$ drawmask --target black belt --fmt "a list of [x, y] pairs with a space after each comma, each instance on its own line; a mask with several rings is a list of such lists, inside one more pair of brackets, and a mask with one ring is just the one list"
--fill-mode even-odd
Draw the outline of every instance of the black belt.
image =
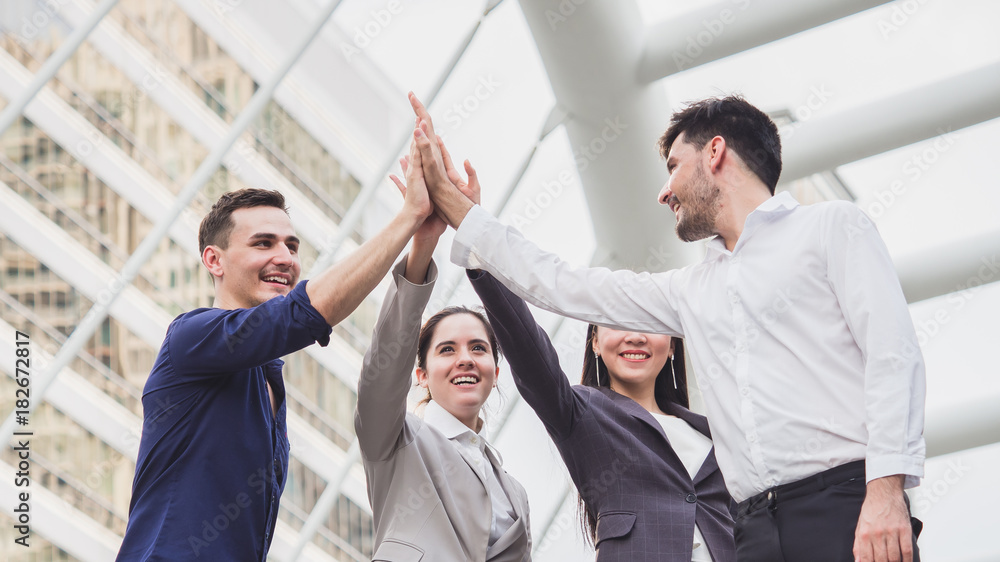
[[772, 510], [776, 509], [777, 502], [789, 500], [817, 492], [833, 485], [857, 479], [865, 479], [865, 460], [859, 460], [832, 468], [801, 480], [777, 486], [749, 498], [738, 504], [737, 509], [737, 518], [766, 506]]

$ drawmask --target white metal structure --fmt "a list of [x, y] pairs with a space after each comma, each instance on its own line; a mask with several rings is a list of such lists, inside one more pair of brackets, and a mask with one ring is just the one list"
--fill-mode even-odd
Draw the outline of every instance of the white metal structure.
[[[792, 3], [775, 0], [705, 0], [689, 4], [631, 0], [530, 0], [476, 3], [459, 0], [414, 3], [345, 0], [274, 93], [274, 99], [368, 189], [351, 212], [373, 225], [389, 215], [397, 197], [382, 178], [411, 122], [404, 91], [436, 99], [430, 107], [455, 154], [471, 154], [484, 182], [484, 205], [543, 245], [574, 261], [643, 269], [678, 268], [699, 258], [700, 246], [676, 241], [669, 216], [653, 202], [666, 176], [653, 145], [680, 101], [739, 89], [768, 111], [788, 110], [798, 121], [783, 130], [783, 186], [835, 168], [879, 225], [890, 246], [928, 358], [928, 477], [913, 496], [915, 509], [929, 524], [921, 541], [927, 557], [971, 562], [1000, 559], [1000, 550], [974, 531], [992, 526], [964, 517], [1000, 464], [997, 363], [983, 344], [1000, 336], [992, 311], [1000, 305], [1000, 230], [995, 219], [1000, 203], [995, 175], [975, 173], [983, 161], [961, 157], [1000, 132], [1000, 45], [985, 40], [981, 20], [1000, 16], [1000, 9], [982, 0], [935, 4], [914, 0], [827, 0]], [[496, 445], [530, 494], [536, 561], [579, 559], [588, 553], [577, 529], [575, 492], [541, 425], [504, 376], [500, 386], [508, 398], [491, 421]], [[175, 3], [258, 83], [265, 83], [328, 3], [319, 1], [179, 0]], [[89, 146], [81, 162], [154, 224], [178, 199], [51, 90], [43, 86], [23, 114], [62, 146]], [[230, 127], [113, 20], [105, 17], [86, 40], [206, 148], [215, 147], [231, 133]], [[118, 275], [5, 186], [0, 184], [0, 230], [95, 302]], [[305, 420], [289, 413], [294, 456], [332, 486], [301, 533], [284, 524], [275, 534], [272, 559], [330, 559], [309, 541], [339, 492], [367, 507], [363, 476], [354, 454], [331, 443]], [[140, 420], [65, 367], [45, 399], [109, 445], [133, 458]], [[295, 226], [319, 251], [344, 243], [339, 255], [356, 247], [309, 199], [248, 145], [237, 144], [222, 163], [247, 183], [278, 188], [288, 196]], [[34, 531], [80, 560], [108, 560], [120, 538], [44, 491], [35, 496]], [[126, 287], [109, 313], [156, 349], [171, 316], [134, 287]], [[939, 245], [908, 247], [901, 242], [935, 228], [934, 215], [918, 204], [919, 198], [949, 199], [960, 192], [969, 222], [964, 238], [938, 233]], [[355, 384], [360, 357], [342, 341], [335, 341], [329, 349], [310, 348], [309, 354], [346, 384]], [[580, 325], [541, 314], [573, 379], [582, 342]], [[459, 271], [448, 268], [446, 240], [437, 255], [443, 271], [433, 306], [474, 300]], [[0, 51], [0, 97], [14, 101], [34, 76], [6, 51]], [[50, 3], [50, 11], [72, 29], [83, 25], [97, 8], [91, 0]], [[190, 255], [197, 256], [197, 217], [183, 212], [167, 234]], [[969, 33], [947, 39], [954, 53], [942, 55], [919, 45], [933, 42], [938, 22]], [[821, 50], [852, 52], [855, 42], [872, 50], [846, 70]], [[900, 47], [928, 60], [928, 68], [903, 66]], [[858, 89], [840, 88], [832, 102], [821, 94], [837, 79]], [[815, 50], [811, 60], [798, 51], [803, 44]], [[864, 90], [884, 76], [890, 85]], [[951, 382], [952, 366], [965, 378]], [[969, 178], [945, 171], [968, 170]]]

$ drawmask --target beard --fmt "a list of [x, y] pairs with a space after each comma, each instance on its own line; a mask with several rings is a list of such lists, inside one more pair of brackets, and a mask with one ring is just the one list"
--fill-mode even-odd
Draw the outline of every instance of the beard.
[[691, 242], [707, 238], [716, 234], [716, 220], [718, 215], [721, 191], [717, 184], [709, 180], [700, 166], [696, 171], [689, 190], [690, 194], [682, 205], [682, 212], [676, 225], [676, 234], [683, 242]]

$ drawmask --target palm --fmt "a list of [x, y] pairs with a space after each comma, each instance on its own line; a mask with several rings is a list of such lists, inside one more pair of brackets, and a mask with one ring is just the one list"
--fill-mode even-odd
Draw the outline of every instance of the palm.
[[[419, 153], [411, 152], [411, 154], [401, 159], [400, 164], [408, 183], [404, 184], [394, 175], [389, 176], [406, 198], [408, 194], [422, 194], [425, 198], [427, 192], [421, 165], [419, 163]], [[427, 217], [414, 234], [415, 239], [437, 239], [447, 229], [447, 223], [433, 210], [433, 205], [428, 199], [427, 203], [431, 208]]]

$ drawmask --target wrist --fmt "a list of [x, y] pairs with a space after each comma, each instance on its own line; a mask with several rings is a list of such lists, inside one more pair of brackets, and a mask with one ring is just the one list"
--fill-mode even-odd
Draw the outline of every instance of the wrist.
[[426, 214], [417, 209], [409, 205], [404, 204], [403, 208], [399, 211], [394, 220], [401, 226], [408, 231], [408, 238], [413, 236], [426, 218]]
[[888, 499], [900, 497], [904, 494], [904, 481], [905, 477], [902, 475], [893, 475], [873, 479], [867, 483], [866, 499], [869, 498]]
[[463, 195], [450, 200], [443, 210], [446, 215], [447, 223], [457, 230], [475, 204], [468, 198]]

